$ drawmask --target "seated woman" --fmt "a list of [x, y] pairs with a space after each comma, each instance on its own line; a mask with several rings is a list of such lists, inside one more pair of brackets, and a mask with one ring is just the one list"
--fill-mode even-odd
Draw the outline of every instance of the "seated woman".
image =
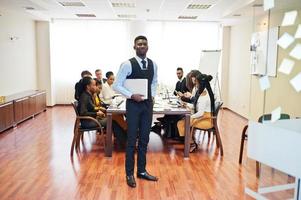
[[189, 91], [182, 93], [180, 92], [176, 94], [181, 98], [182, 101], [190, 103], [194, 103], [198, 86], [196, 83], [196, 77], [202, 73], [198, 70], [193, 70], [187, 74], [186, 79], [186, 86]]
[[[100, 110], [105, 113], [108, 106], [108, 104], [105, 104], [100, 97], [100, 95], [102, 91], [102, 82], [96, 79], [94, 79], [96, 82], [97, 89], [94, 95], [95, 108], [96, 110]], [[112, 120], [116, 122], [126, 133], [127, 130], [127, 124], [124, 118], [124, 115], [122, 114], [113, 114], [112, 116]]]
[[[82, 92], [80, 95], [78, 111], [81, 116], [89, 116], [97, 119], [102, 126], [106, 128], [106, 122], [105, 113], [100, 110], [96, 110], [95, 108], [93, 96], [97, 89], [95, 80], [94, 80], [90, 77], [84, 77], [82, 80]], [[94, 127], [97, 125], [92, 121], [86, 120], [82, 120], [81, 123], [82, 126], [87, 128]]]
[[[83, 84], [83, 91], [80, 97], [79, 104], [79, 114], [83, 116], [90, 116], [96, 118], [103, 127], [106, 127], [107, 121], [107, 119], [105, 115], [105, 109], [100, 106], [96, 106], [95, 103], [94, 96], [98, 90], [96, 86], [96, 81], [94, 80], [90, 77], [85, 77], [82, 82]], [[123, 129], [114, 121], [112, 123], [112, 129], [118, 141], [121, 145], [124, 145], [126, 141], [126, 134], [125, 134]], [[86, 120], [82, 120], [81, 123], [83, 127], [94, 127], [97, 125], [92, 121]]]
[[[198, 89], [196, 95], [196, 99], [193, 105], [193, 114], [191, 115], [191, 119], [190, 124], [197, 128], [204, 129], [208, 129], [213, 127], [212, 119], [211, 118], [211, 114], [214, 110], [214, 95], [211, 88], [210, 83], [211, 79], [212, 81], [212, 76], [208, 76], [204, 74], [199, 74], [196, 78], [196, 84], [198, 85]], [[184, 118], [177, 123], [178, 130], [180, 136], [184, 136], [184, 127], [185, 123]], [[197, 148], [197, 144], [194, 140], [194, 137], [192, 136], [190, 152], [194, 152]]]

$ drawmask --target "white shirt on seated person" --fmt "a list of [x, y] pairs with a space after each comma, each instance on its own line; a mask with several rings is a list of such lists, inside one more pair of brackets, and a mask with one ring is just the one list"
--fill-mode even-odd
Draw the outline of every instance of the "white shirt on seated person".
[[196, 112], [195, 112], [193, 104], [187, 104], [187, 105], [192, 111], [191, 119], [199, 118], [203, 116], [204, 112], [211, 112], [211, 108], [210, 99], [209, 95], [206, 89], [204, 90], [207, 93], [204, 95], [200, 95], [197, 101], [196, 108]]
[[113, 89], [112, 85], [109, 85], [107, 82], [103, 84], [102, 91], [102, 95], [101, 95], [103, 99], [103, 102], [107, 104], [111, 104], [110, 105], [112, 104], [112, 99], [116, 94], [114, 90]]

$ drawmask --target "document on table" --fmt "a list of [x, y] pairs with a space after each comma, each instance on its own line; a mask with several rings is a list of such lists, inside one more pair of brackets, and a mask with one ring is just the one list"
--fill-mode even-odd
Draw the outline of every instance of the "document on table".
[[125, 84], [124, 82], [124, 87], [128, 90], [134, 94], [139, 94], [143, 96], [143, 99], [147, 99], [148, 97], [148, 80], [146, 79], [126, 79]]

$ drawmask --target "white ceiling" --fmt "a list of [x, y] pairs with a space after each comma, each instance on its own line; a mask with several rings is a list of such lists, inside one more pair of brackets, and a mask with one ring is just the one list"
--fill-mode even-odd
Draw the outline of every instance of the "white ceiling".
[[[263, 0], [0, 0], [0, 12], [7, 9], [11, 10], [20, 11], [31, 15], [34, 19], [39, 20], [62, 19], [80, 19], [75, 14], [93, 14], [97, 17], [92, 19], [102, 19], [107, 20], [126, 19], [122, 17], [118, 17], [118, 15], [128, 15], [137, 16], [132, 19], [142, 20], [165, 20], [170, 21], [179, 20], [178, 16], [198, 16], [194, 21], [216, 21], [225, 23], [234, 22], [243, 19], [247, 19], [253, 16], [253, 3], [262, 4]], [[275, 0], [276, 9], [292, 9], [301, 8], [301, 0]], [[188, 4], [198, 4], [213, 5], [208, 10], [192, 9], [187, 9]], [[86, 6], [82, 7], [64, 7], [58, 2], [81, 2]], [[112, 3], [135, 3], [135, 8], [117, 8], [112, 6]], [[263, 8], [256, 8], [256, 15], [263, 14]], [[35, 10], [26, 10], [25, 7], [31, 7]], [[236, 14], [242, 15], [237, 17], [232, 16]]]

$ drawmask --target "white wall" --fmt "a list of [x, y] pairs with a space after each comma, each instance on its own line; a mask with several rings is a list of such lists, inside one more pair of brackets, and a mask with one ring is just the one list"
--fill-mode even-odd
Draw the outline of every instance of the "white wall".
[[250, 100], [249, 102], [250, 94], [250, 77], [251, 79], [250, 72], [250, 55], [249, 48], [252, 29], [252, 25], [251, 21], [245, 23], [234, 26], [231, 27], [230, 34], [230, 50], [229, 61], [228, 84], [228, 100], [227, 98], [228, 107], [241, 115], [245, 117], [249, 117], [249, 108]]
[[53, 106], [55, 103], [54, 98], [54, 94], [52, 84], [53, 83], [51, 74], [50, 51], [50, 26], [49, 22], [45, 21], [37, 21], [36, 24], [36, 38], [37, 60], [37, 66], [38, 84], [38, 88], [41, 90], [46, 90], [46, 102], [47, 106]]
[[[230, 49], [228, 73], [228, 80], [223, 82], [228, 87], [223, 92], [227, 91], [227, 107], [245, 117], [253, 120], [257, 120], [259, 116], [265, 113], [270, 113], [279, 106], [282, 108], [282, 112], [290, 114], [293, 117], [301, 117], [301, 108], [300, 104], [301, 100], [301, 92], [297, 93], [290, 84], [289, 81], [300, 72], [301, 61], [294, 59], [296, 63], [294, 68], [290, 75], [285, 75], [278, 72], [276, 77], [270, 77], [271, 88], [270, 88], [264, 93], [260, 88], [258, 76], [250, 75], [250, 53], [249, 48], [252, 32], [267, 30], [267, 16], [260, 16], [255, 19], [255, 22], [249, 21], [237, 25], [231, 26], [230, 37]], [[270, 19], [270, 27], [280, 26], [285, 11], [272, 12]], [[278, 48], [277, 62], [277, 69], [281, 63], [283, 58], [289, 57], [289, 53], [295, 45], [292, 45], [285, 50], [281, 48]], [[285, 32], [287, 32], [293, 36], [297, 29], [297, 25], [293, 26], [285, 27], [280, 27], [280, 36]], [[296, 25], [301, 23], [300, 16], [296, 21]], [[300, 43], [301, 39], [297, 39], [296, 43]], [[227, 64], [222, 67], [227, 69]], [[225, 35], [222, 39], [226, 39]], [[299, 15], [301, 12], [299, 9]]]
[[149, 45], [149, 49], [148, 56], [156, 62], [158, 66], [158, 75], [159, 83], [170, 86], [173, 91], [177, 80], [176, 71], [176, 67], [182, 67], [186, 73], [193, 69], [198, 69], [202, 50], [215, 50], [220, 48], [220, 28], [218, 23], [180, 22], [161, 22], [125, 21], [77, 20], [55, 20], [51, 25], [51, 67], [54, 91], [55, 93], [55, 103], [60, 104], [69, 103], [74, 97], [74, 85], [80, 78], [80, 74], [82, 70], [90, 70], [93, 74], [96, 68], [101, 68], [104, 74], [109, 70], [117, 73], [121, 63], [126, 60], [135, 55], [133, 48], [134, 39], [137, 35], [144, 34], [148, 37]]
[[[2, 12], [0, 18], [0, 96], [4, 96], [18, 92], [26, 90], [37, 89], [36, 54], [35, 29], [35, 24], [33, 20], [26, 17], [22, 15], [12, 12]], [[17, 39], [13, 41], [10, 40], [10, 37], [17, 37]]]

